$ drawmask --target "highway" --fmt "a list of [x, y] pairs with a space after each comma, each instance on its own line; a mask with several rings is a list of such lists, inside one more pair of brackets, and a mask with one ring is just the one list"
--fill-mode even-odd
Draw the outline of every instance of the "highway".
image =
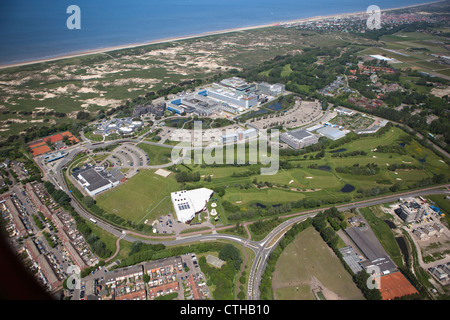
[[[124, 139], [114, 141], [91, 144], [86, 142], [82, 144], [68, 149], [68, 155], [57, 164], [53, 170], [53, 173], [47, 173], [43, 167], [44, 179], [49, 180], [69, 195], [71, 199], [71, 205], [79, 215], [88, 220], [92, 218], [97, 221], [97, 226], [117, 237], [129, 242], [140, 241], [151, 244], [163, 244], [167, 246], [172, 246], [202, 241], [230, 240], [250, 249], [256, 254], [249, 274], [249, 278], [247, 294], [249, 300], [259, 300], [260, 296], [259, 286], [270, 254], [284, 234], [295, 224], [300, 222], [310, 217], [314, 217], [318, 213], [333, 206], [291, 214], [279, 217], [288, 219], [275, 228], [261, 241], [254, 241], [233, 235], [224, 234], [220, 234], [213, 230], [212, 233], [192, 234], [186, 234], [183, 236], [170, 236], [164, 237], [150, 236], [127, 230], [113, 225], [93, 215], [85, 209], [71, 193], [64, 178], [64, 173], [63, 169], [84, 149], [89, 150], [106, 146], [114, 143], [123, 142], [140, 142], [173, 148], [172, 146], [149, 142], [138, 139]], [[410, 197], [437, 194], [450, 194], [448, 189], [450, 185], [442, 185], [393, 195], [378, 197], [374, 199], [365, 200], [348, 204], [334, 205], [338, 210], [343, 211], [397, 201], [399, 197], [410, 196]], [[153, 168], [159, 168], [168, 165], [161, 165], [159, 166], [150, 166]]]

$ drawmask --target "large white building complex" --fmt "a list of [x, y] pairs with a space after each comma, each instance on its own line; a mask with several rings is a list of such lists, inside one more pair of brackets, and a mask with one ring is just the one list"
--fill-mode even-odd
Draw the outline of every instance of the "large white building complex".
[[114, 118], [110, 120], [103, 119], [99, 121], [96, 130], [92, 133], [107, 136], [111, 134], [119, 134], [124, 135], [131, 134], [135, 131], [141, 128], [145, 124], [141, 121], [134, 121], [130, 118]]
[[318, 143], [318, 139], [317, 135], [311, 133], [303, 129], [298, 129], [294, 130], [281, 133], [280, 138], [281, 141], [287, 144], [296, 150]]
[[241, 129], [234, 133], [223, 135], [222, 136], [222, 143], [226, 144], [227, 143], [241, 141], [256, 137], [257, 137], [258, 133], [257, 129], [252, 128], [242, 131]]
[[214, 191], [206, 188], [198, 188], [200, 189], [188, 190], [184, 190], [171, 193], [172, 204], [173, 204], [177, 217], [177, 220], [184, 223], [188, 223], [193, 220], [196, 214], [206, 209], [206, 206]]
[[255, 83], [248, 83], [243, 79], [236, 77], [232, 77], [210, 85], [195, 93], [185, 93], [172, 100], [167, 106], [167, 110], [180, 114], [184, 112], [187, 114], [196, 114], [200, 116], [208, 116], [213, 113], [219, 113], [224, 111], [235, 114], [257, 105], [262, 101], [267, 101], [267, 97], [275, 97], [285, 93], [285, 86], [281, 84]]

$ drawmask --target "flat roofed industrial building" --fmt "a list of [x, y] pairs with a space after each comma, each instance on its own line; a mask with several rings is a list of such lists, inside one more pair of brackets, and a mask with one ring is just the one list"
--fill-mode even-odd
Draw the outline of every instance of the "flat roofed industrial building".
[[372, 266], [375, 266], [379, 268], [381, 274], [386, 274], [393, 271], [397, 270], [396, 266], [393, 262], [387, 255], [380, 243], [372, 241], [366, 236], [366, 233], [362, 232], [359, 228], [355, 227], [351, 227], [344, 230], [350, 238], [356, 245], [360, 250], [364, 256], [369, 260], [365, 261], [361, 261], [361, 265], [366, 269]]
[[363, 270], [360, 263], [361, 260], [359, 256], [353, 249], [350, 245], [345, 247], [339, 249], [339, 250], [342, 255], [343, 259], [354, 273], [356, 274], [361, 271]]
[[273, 96], [276, 96], [285, 92], [285, 85], [277, 83], [275, 84], [271, 84], [263, 82], [257, 84], [257, 90], [261, 92], [262, 93]]
[[318, 129], [316, 132], [334, 141], [335, 140], [337, 140], [345, 136], [346, 134], [346, 133], [340, 130], [330, 126], [325, 126], [325, 127]]
[[248, 95], [242, 94], [235, 92], [230, 91], [223, 87], [217, 87], [211, 89], [207, 91], [208, 96], [219, 100], [245, 109], [253, 106], [257, 104], [258, 100], [258, 96], [252, 93]]
[[230, 134], [222, 135], [222, 143], [227, 143], [241, 141], [249, 139], [257, 136], [258, 134], [258, 130], [254, 128], [251, 128], [244, 131], [240, 130], [234, 133]]
[[171, 193], [171, 197], [173, 206], [175, 210], [177, 216], [177, 220], [184, 223], [188, 223], [194, 218], [196, 213], [203, 211], [206, 207], [206, 205], [214, 191], [206, 188], [198, 188], [200, 189], [188, 190], [184, 190]]
[[116, 186], [120, 183], [120, 177], [118, 180], [117, 174], [113, 175], [105, 171], [103, 167], [97, 167], [87, 166], [80, 170], [75, 171], [72, 175], [82, 187], [90, 196], [94, 196], [101, 192], [107, 190]]
[[290, 131], [281, 133], [280, 138], [281, 141], [287, 144], [293, 148], [298, 150], [307, 146], [318, 143], [318, 137], [315, 135], [303, 129], [298, 129]]

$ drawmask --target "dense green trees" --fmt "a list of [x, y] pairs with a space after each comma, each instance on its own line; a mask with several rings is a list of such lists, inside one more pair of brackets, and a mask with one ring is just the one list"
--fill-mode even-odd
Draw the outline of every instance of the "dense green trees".
[[253, 223], [249, 226], [250, 231], [256, 235], [263, 235], [269, 232], [274, 228], [281, 223], [281, 220], [277, 217], [276, 217], [269, 220], [259, 220]]
[[364, 269], [357, 274], [353, 276], [353, 280], [363, 293], [366, 299], [371, 300], [381, 300], [381, 294], [379, 290], [377, 289], [370, 289], [367, 285], [368, 280], [370, 276]]
[[233, 263], [225, 263], [220, 269], [211, 266], [206, 262], [206, 258], [203, 256], [199, 258], [199, 265], [201, 269], [204, 273], [206, 277], [208, 286], [214, 286], [213, 297], [216, 300], [234, 300], [234, 292], [235, 278], [238, 272]]
[[219, 258], [233, 265], [236, 270], [239, 270], [242, 263], [241, 253], [240, 252], [234, 245], [230, 244], [225, 244], [221, 249], [219, 253]]
[[200, 181], [200, 174], [197, 170], [197, 172], [187, 172], [184, 171], [176, 173], [176, 178], [177, 182], [183, 183], [188, 182], [196, 182]]
[[124, 267], [132, 265], [145, 261], [156, 260], [169, 257], [190, 253], [195, 252], [198, 254], [206, 252], [211, 251], [219, 252], [223, 245], [223, 243], [213, 243], [206, 243], [192, 244], [187, 246], [183, 246], [173, 247], [174, 246], [166, 247], [163, 245], [158, 245], [142, 244], [139, 250], [128, 257], [122, 260], [118, 267]]
[[71, 199], [70, 198], [64, 191], [55, 188], [51, 182], [45, 181], [44, 186], [49, 194], [54, 200], [57, 203], [62, 206], [63, 206], [69, 203]]
[[379, 174], [380, 170], [380, 169], [377, 164], [371, 163], [369, 163], [364, 166], [360, 166], [358, 162], [352, 166], [337, 166], [335, 169], [336, 172], [341, 173], [345, 173], [355, 175], [366, 175], [366, 176]]

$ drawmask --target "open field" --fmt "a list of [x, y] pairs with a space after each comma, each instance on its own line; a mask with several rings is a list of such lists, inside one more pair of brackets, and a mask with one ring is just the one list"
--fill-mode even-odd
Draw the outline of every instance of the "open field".
[[136, 146], [138, 147], [146, 152], [149, 157], [149, 161], [148, 164], [151, 165], [155, 165], [164, 164], [170, 162], [171, 154], [171, 150], [173, 149], [142, 143], [141, 143]]
[[445, 218], [440, 218], [443, 219], [447, 222], [447, 225], [450, 225], [450, 200], [445, 198], [445, 196], [439, 195], [434, 195], [426, 197], [428, 198], [435, 203], [437, 207], [438, 207], [443, 211], [445, 212]]
[[314, 228], [310, 227], [298, 234], [293, 242], [286, 247], [277, 262], [273, 276], [272, 285], [276, 299], [284, 299], [289, 300], [294, 299], [309, 300], [314, 299], [313, 291], [322, 293], [327, 300], [359, 299], [363, 299], [363, 295], [353, 282], [351, 276], [344, 268], [339, 260], [328, 247]]
[[377, 48], [373, 47], [362, 51], [358, 55], [375, 54], [380, 54], [397, 60], [401, 63], [390, 63], [395, 68], [409, 68], [433, 74], [442, 75], [447, 78], [449, 77], [450, 66], [446, 64], [440, 64], [437, 57], [431, 54], [438, 55], [449, 56], [449, 50], [445, 47], [446, 41], [445, 37], [419, 32], [400, 32], [393, 35], [388, 35], [381, 37], [380, 41], [386, 46]]
[[173, 176], [165, 178], [154, 173], [154, 170], [143, 170], [129, 180], [115, 188], [98, 196], [96, 200], [98, 205], [109, 213], [113, 213], [119, 216], [137, 223], [142, 222], [146, 219], [153, 221], [158, 217], [173, 211], [170, 195], [170, 193], [178, 190], [178, 185]]

